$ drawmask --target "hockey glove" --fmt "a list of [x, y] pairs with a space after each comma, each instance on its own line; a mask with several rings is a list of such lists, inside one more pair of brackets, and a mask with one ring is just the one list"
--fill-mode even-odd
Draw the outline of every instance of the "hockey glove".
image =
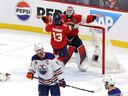
[[29, 72], [28, 72], [26, 76], [28, 79], [33, 79], [34, 75], [33, 73]]
[[7, 73], [3, 74], [5, 73], [0, 73], [0, 81], [5, 81], [9, 80], [9, 79], [11, 75], [12, 74]]
[[66, 87], [66, 83], [64, 79], [60, 79], [62, 80], [59, 80], [59, 86], [63, 87], [64, 89]]

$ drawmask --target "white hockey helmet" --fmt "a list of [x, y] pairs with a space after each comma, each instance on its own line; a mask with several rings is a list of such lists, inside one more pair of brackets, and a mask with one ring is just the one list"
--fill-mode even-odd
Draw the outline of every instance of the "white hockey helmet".
[[34, 50], [36, 53], [43, 52], [44, 52], [43, 44], [41, 43], [36, 44], [34, 46]]
[[73, 15], [75, 12], [74, 8], [72, 6], [68, 6], [66, 11], [66, 15], [69, 17]]
[[115, 85], [116, 82], [114, 77], [110, 75], [106, 75], [103, 80], [105, 84], [107, 81], [108, 85]]
[[109, 85], [115, 85], [115, 83], [116, 83], [114, 79], [111, 78], [108, 82]]

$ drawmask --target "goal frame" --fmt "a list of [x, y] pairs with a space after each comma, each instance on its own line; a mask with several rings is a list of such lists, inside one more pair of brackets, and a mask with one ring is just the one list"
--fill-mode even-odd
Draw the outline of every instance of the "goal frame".
[[80, 26], [88, 27], [100, 29], [102, 30], [102, 73], [104, 76], [105, 72], [105, 59], [106, 57], [105, 56], [106, 54], [105, 49], [106, 51], [105, 47], [106, 47], [105, 43], [106, 41], [106, 37], [105, 33], [107, 30], [108, 29], [104, 26], [100, 24], [101, 25], [97, 24], [89, 23], [83, 23], [85, 24], [80, 24]]

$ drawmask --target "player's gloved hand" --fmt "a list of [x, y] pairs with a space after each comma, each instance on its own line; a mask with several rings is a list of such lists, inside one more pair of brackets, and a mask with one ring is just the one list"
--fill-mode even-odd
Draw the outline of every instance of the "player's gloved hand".
[[66, 87], [66, 83], [64, 79], [60, 79], [62, 80], [59, 80], [59, 86], [66, 88], [64, 87]]
[[6, 73], [0, 73], [0, 81], [5, 81], [9, 80], [9, 79], [11, 75], [12, 74]]
[[29, 79], [33, 79], [34, 75], [33, 73], [29, 72], [26, 74], [26, 77]]

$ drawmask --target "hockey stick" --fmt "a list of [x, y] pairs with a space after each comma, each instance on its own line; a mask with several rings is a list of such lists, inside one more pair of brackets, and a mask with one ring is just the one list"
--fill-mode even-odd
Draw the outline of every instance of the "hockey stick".
[[69, 85], [65, 85], [68, 87], [69, 87], [80, 90], [89, 92], [94, 93], [96, 92], [92, 90], [89, 90], [77, 87]]
[[[100, 88], [94, 91], [93, 90], [89, 90], [77, 87], [71, 85], [67, 85], [65, 86], [69, 87], [80, 90], [93, 93], [98, 92], [100, 90], [102, 89]], [[41, 78], [36, 77], [32, 77], [36, 79], [40, 79]], [[50, 82], [59, 84], [59, 82], [54, 82], [50, 81]]]

